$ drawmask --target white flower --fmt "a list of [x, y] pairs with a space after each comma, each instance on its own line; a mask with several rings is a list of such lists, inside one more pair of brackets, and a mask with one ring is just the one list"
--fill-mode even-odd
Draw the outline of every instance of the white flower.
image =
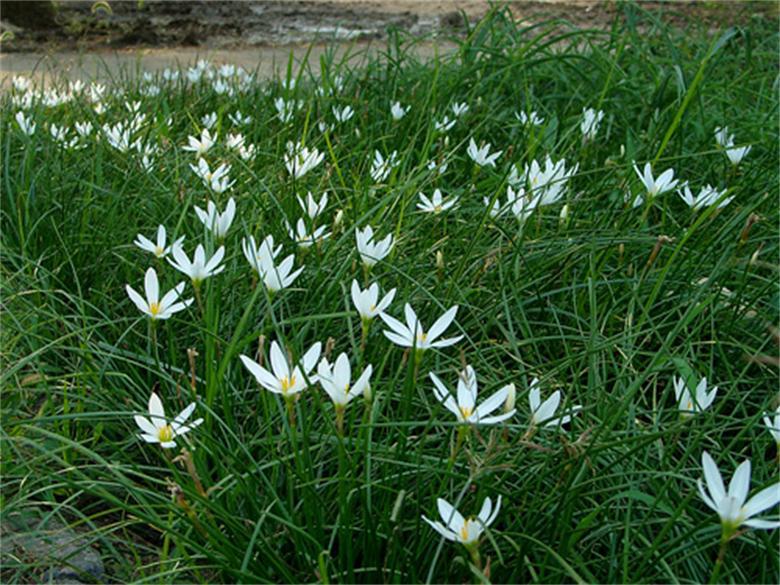
[[75, 128], [78, 135], [84, 138], [90, 135], [92, 131], [93, 127], [91, 122], [88, 121], [84, 122], [75, 122]]
[[775, 411], [773, 419], [769, 413], [763, 418], [764, 424], [771, 435], [777, 444], [780, 445], [780, 406]]
[[219, 239], [224, 238], [231, 225], [235, 215], [236, 209], [235, 200], [231, 197], [228, 202], [224, 212], [220, 214], [214, 202], [209, 199], [206, 212], [197, 206], [194, 207], [197, 217], [206, 228], [213, 233], [214, 237]]
[[490, 416], [495, 411], [502, 406], [506, 401], [510, 391], [509, 385], [503, 387], [485, 400], [477, 407], [478, 386], [475, 371], [471, 366], [466, 366], [458, 378], [456, 400], [436, 375], [432, 371], [429, 375], [434, 384], [434, 392], [437, 399], [452, 413], [456, 415], [458, 423], [471, 424], [497, 424], [513, 416], [515, 412], [514, 408], [503, 414]]
[[394, 167], [398, 166], [399, 162], [397, 159], [397, 151], [393, 151], [387, 159], [376, 149], [370, 175], [375, 182], [380, 183], [387, 179]]
[[528, 113], [524, 112], [515, 113], [515, 117], [519, 120], [521, 124], [526, 125], [534, 125], [538, 126], [544, 124], [544, 119], [538, 115], [536, 111], [532, 111]]
[[172, 249], [172, 245], [181, 245], [185, 238], [184, 235], [178, 239], [170, 246], [166, 247], [166, 228], [162, 225], [159, 224], [156, 237], [156, 244], [141, 234], [137, 234], [136, 240], [134, 242], [135, 245], [145, 251], [151, 252], [158, 258], [164, 258]]
[[258, 247], [253, 236], [251, 236], [247, 239], [242, 239], [242, 250], [247, 260], [253, 269], [260, 275], [264, 273], [266, 269], [274, 266], [274, 261], [281, 251], [282, 246], [274, 247], [274, 239], [272, 235], [268, 235], [261, 243]]
[[721, 200], [722, 195], [726, 194], [726, 189], [719, 191], [708, 184], [702, 188], [697, 196], [693, 195], [687, 183], [677, 191], [680, 196], [692, 209], [696, 210], [715, 205], [720, 209], [726, 206], [735, 198], [732, 196]]
[[284, 157], [285, 162], [285, 166], [289, 174], [298, 179], [302, 177], [321, 163], [324, 158], [324, 153], [320, 153], [317, 148], [313, 148], [311, 151], [300, 143], [294, 144], [288, 141], [287, 148], [287, 152]]
[[246, 162], [250, 162], [255, 158], [256, 152], [256, 147], [253, 143], [249, 145], [241, 145], [238, 150], [240, 158]]
[[752, 146], [749, 145], [741, 147], [734, 147], [726, 149], [725, 153], [730, 162], [735, 166], [739, 164], [742, 160], [751, 150]]
[[540, 203], [542, 197], [538, 197], [531, 198], [527, 197], [523, 188], [518, 188], [516, 192], [509, 184], [507, 187], [507, 204], [512, 213], [519, 222], [524, 222], [530, 216]]
[[189, 145], [181, 147], [183, 150], [196, 153], [196, 155], [201, 156], [207, 152], [216, 142], [216, 137], [212, 136], [207, 126], [202, 131], [199, 139], [194, 136], [188, 136]]
[[329, 237], [330, 233], [325, 233], [326, 226], [324, 226], [314, 229], [313, 233], [309, 234], [306, 223], [303, 218], [299, 218], [294, 229], [288, 223], [287, 227], [290, 238], [294, 240], [301, 248], [307, 248]]
[[240, 133], [229, 133], [226, 138], [225, 144], [228, 149], [239, 150], [244, 147], [245, 140], [244, 136]]
[[675, 377], [673, 382], [675, 397], [681, 416], [686, 418], [705, 410], [712, 404], [719, 387], [715, 386], [707, 393], [707, 381], [706, 377], [702, 378], [697, 385], [693, 393], [691, 392], [683, 379]]
[[445, 160], [439, 163], [433, 160], [428, 162], [427, 167], [428, 170], [437, 172], [440, 175], [444, 174], [448, 168], [448, 164]]
[[261, 255], [261, 262], [259, 274], [263, 280], [263, 283], [270, 292], [274, 293], [289, 287], [297, 278], [303, 270], [303, 266], [293, 272], [294, 259], [294, 255], [287, 256], [281, 263], [277, 265], [271, 260], [266, 260], [267, 256]]
[[388, 234], [383, 240], [375, 241], [372, 226], [367, 226], [362, 232], [356, 228], [356, 239], [358, 252], [364, 265], [369, 268], [385, 258], [389, 254], [393, 247], [394, 243], [392, 234]]
[[674, 170], [670, 168], [663, 172], [657, 179], [653, 177], [651, 165], [648, 161], [644, 166], [644, 170], [642, 173], [635, 163], [634, 169], [645, 188], [649, 197], [652, 198], [675, 188], [678, 182], [674, 177]]
[[714, 133], [716, 142], [720, 147], [724, 148], [728, 148], [732, 146], [734, 142], [734, 138], [733, 134], [729, 134], [728, 127], [719, 128], [716, 128]]
[[337, 122], [343, 123], [351, 119], [354, 115], [354, 111], [350, 106], [346, 106], [340, 110], [334, 106], [332, 109], [333, 114]]
[[391, 289], [379, 302], [379, 285], [376, 283], [371, 284], [367, 289], [361, 290], [356, 280], [353, 279], [351, 287], [351, 297], [356, 309], [363, 320], [371, 320], [385, 311], [393, 300], [396, 292], [395, 288]]
[[441, 132], [448, 132], [455, 124], [455, 120], [450, 120], [448, 116], [445, 115], [441, 121], [435, 121], [434, 126], [435, 130]]
[[562, 159], [554, 164], [549, 156], [546, 156], [543, 169], [535, 159], [529, 165], [525, 165], [523, 177], [516, 182], [528, 184], [532, 199], [538, 200], [534, 205], [547, 205], [554, 204], [562, 198], [568, 181], [578, 170], [578, 163], [567, 170], [566, 161]]
[[417, 204], [417, 208], [424, 212], [437, 214], [452, 208], [457, 204], [458, 197], [449, 198], [449, 199], [445, 201], [440, 190], [436, 189], [430, 199], [422, 193], [417, 193], [420, 200]]
[[225, 253], [225, 249], [222, 245], [207, 262], [203, 245], [199, 244], [196, 249], [191, 262], [179, 244], [172, 247], [172, 254], [174, 261], [168, 258], [168, 262], [176, 269], [190, 277], [194, 285], [198, 285], [203, 280], [211, 276], [218, 274], [224, 270], [224, 265], [220, 265]]
[[344, 407], [354, 398], [362, 394], [370, 383], [370, 378], [373, 368], [371, 364], [367, 366], [352, 386], [351, 381], [351, 367], [347, 353], [341, 353], [336, 359], [335, 364], [331, 365], [325, 357], [318, 364], [317, 375], [318, 381], [337, 407]]
[[714, 461], [707, 451], [702, 451], [702, 462], [706, 489], [700, 478], [697, 482], [699, 492], [705, 504], [719, 515], [725, 534], [730, 536], [741, 525], [759, 529], [771, 529], [780, 527], [780, 522], [775, 520], [753, 519], [752, 517], [777, 505], [780, 500], [780, 483], [776, 483], [760, 491], [747, 501], [750, 486], [751, 464], [747, 459], [738, 466], [730, 482], [727, 492], [721, 475]]
[[734, 135], [728, 132], [727, 126], [722, 128], [716, 128], [715, 133], [716, 142], [719, 147], [723, 148], [727, 157], [732, 164], [736, 166], [741, 162], [744, 157], [748, 154], [752, 147], [750, 145], [739, 147], [734, 147]]
[[385, 336], [394, 343], [402, 347], [413, 347], [419, 350], [426, 350], [430, 348], [443, 348], [453, 345], [459, 341], [463, 336], [437, 340], [451, 324], [455, 317], [458, 309], [457, 305], [450, 308], [440, 318], [434, 322], [429, 331], [425, 331], [416, 314], [408, 303], [404, 307], [406, 324], [384, 313], [380, 313], [380, 317], [391, 330], [384, 330]]
[[36, 128], [36, 125], [33, 121], [32, 116], [25, 116], [24, 111], [18, 111], [15, 116], [15, 120], [21, 131], [28, 136], [32, 136], [35, 132]]
[[562, 425], [568, 423], [571, 419], [582, 407], [579, 405], [572, 406], [568, 414], [558, 418], [553, 418], [561, 402], [561, 392], [557, 390], [543, 402], [541, 403], [539, 383], [538, 379], [534, 378], [530, 384], [529, 401], [531, 413], [531, 422], [532, 426], [537, 426], [542, 425], [546, 427]]
[[233, 64], [222, 64], [218, 69], [218, 75], [222, 77], [233, 77], [236, 73], [236, 66]]
[[591, 140], [595, 138], [598, 132], [600, 124], [604, 116], [604, 112], [600, 110], [597, 111], [591, 108], [583, 109], [582, 120], [580, 125], [581, 131], [585, 140]]
[[163, 80], [170, 82], [178, 80], [180, 73], [178, 70], [174, 70], [167, 68], [162, 71], [162, 76]]
[[462, 103], [456, 103], [452, 104], [451, 109], [453, 113], [456, 117], [460, 117], [461, 115], [465, 113], [469, 110], [469, 105], [464, 102]]
[[121, 122], [120, 122], [112, 126], [106, 124], [102, 126], [102, 131], [109, 145], [123, 153], [125, 153], [130, 150], [131, 144], [131, 130]]
[[186, 283], [182, 282], [168, 292], [160, 300], [159, 293], [159, 284], [156, 272], [153, 268], [149, 268], [145, 274], [144, 289], [146, 299], [137, 292], [128, 284], [126, 288], [128, 295], [138, 309], [147, 315], [153, 320], [162, 320], [170, 318], [173, 314], [185, 309], [192, 303], [193, 299], [177, 302], [184, 289]]
[[326, 208], [328, 201], [328, 193], [324, 192], [319, 201], [320, 202], [316, 202], [311, 192], [308, 192], [306, 198], [304, 199], [299, 196], [297, 198], [299, 204], [308, 217], [312, 220], [316, 219]]
[[296, 109], [300, 108], [302, 105], [302, 101], [291, 100], [286, 102], [284, 98], [280, 97], [274, 100], [274, 104], [281, 122], [286, 123], [292, 120]]
[[18, 75], [15, 75], [12, 79], [12, 84], [15, 90], [19, 92], [26, 92], [32, 88], [32, 80], [26, 77]]
[[286, 398], [294, 395], [306, 389], [309, 385], [317, 382], [317, 376], [310, 376], [311, 372], [318, 362], [321, 351], [321, 343], [317, 342], [305, 353], [301, 361], [295, 364], [291, 363], [277, 342], [273, 340], [270, 350], [270, 363], [272, 371], [267, 370], [245, 355], [240, 355], [241, 361], [262, 387], [276, 394], [280, 394]]
[[236, 111], [235, 114], [229, 113], [228, 118], [232, 124], [237, 126], [246, 125], [252, 120], [252, 116], [246, 116], [241, 113], [241, 111]]
[[203, 158], [199, 158], [197, 166], [192, 164], [190, 166], [194, 173], [201, 178], [205, 186], [209, 188], [216, 193], [221, 193], [232, 187], [235, 181], [229, 181], [229, 173], [232, 167], [224, 163], [220, 165], [212, 172], [209, 165]]
[[477, 517], [470, 517], [466, 519], [450, 504], [441, 498], [437, 498], [437, 506], [442, 522], [432, 521], [423, 515], [422, 518], [442, 536], [448, 540], [470, 546], [477, 543], [482, 534], [495, 520], [499, 512], [501, 504], [501, 495], [497, 500], [495, 510], [492, 509], [492, 503], [489, 497], [484, 500], [482, 507]]
[[488, 166], [495, 167], [495, 160], [501, 155], [503, 151], [498, 151], [492, 154], [489, 153], [491, 146], [489, 143], [484, 145], [482, 148], [478, 148], [473, 138], [471, 138], [467, 149], [468, 156], [479, 166]]
[[148, 403], [149, 418], [138, 415], [134, 416], [134, 420], [143, 433], [139, 437], [148, 443], [159, 443], [163, 449], [176, 447], [175, 438], [183, 435], [197, 427], [203, 422], [202, 417], [190, 423], [186, 423], [195, 409], [195, 403], [190, 404], [177, 416], [169, 423], [165, 416], [163, 405], [156, 393], [152, 393]]
[[498, 199], [497, 199], [491, 203], [491, 198], [484, 196], [483, 201], [484, 205], [489, 208], [489, 213], [490, 217], [495, 218], [500, 216], [503, 212], [501, 205]]
[[395, 101], [391, 106], [391, 115], [393, 119], [397, 121], [402, 119], [409, 111], [411, 109], [411, 105], [405, 108], [399, 103], [401, 102]]

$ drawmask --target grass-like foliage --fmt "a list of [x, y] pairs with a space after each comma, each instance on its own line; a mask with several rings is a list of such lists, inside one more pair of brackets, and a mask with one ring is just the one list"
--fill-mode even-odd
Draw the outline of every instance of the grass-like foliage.
[[[59, 519], [93, 538], [115, 582], [778, 582], [778, 532], [744, 525], [739, 508], [721, 518], [702, 500], [699, 481], [706, 450], [727, 479], [744, 459], [752, 460], [749, 493], [773, 502], [778, 466], [776, 439], [778, 290], [778, 99], [776, 25], [757, 19], [748, 28], [701, 32], [668, 28], [637, 6], [627, 4], [610, 32], [573, 31], [564, 22], [523, 28], [497, 8], [458, 42], [457, 51], [432, 61], [415, 58], [413, 41], [393, 32], [382, 55], [365, 56], [359, 67], [329, 51], [316, 69], [295, 62], [275, 81], [218, 66], [115, 78], [101, 88], [62, 85], [42, 93], [21, 81], [2, 97], [2, 514], [34, 511]], [[195, 300], [167, 319], [151, 319], [128, 297], [127, 284], [144, 297], [144, 275], [151, 266], [159, 277], [160, 295], [184, 281], [180, 301]], [[320, 343], [321, 353], [296, 379], [276, 380], [284, 390], [304, 386], [297, 395], [269, 392], [254, 377], [241, 355], [270, 369]], [[477, 415], [446, 400], [468, 363], [481, 389], [477, 405], [498, 390], [493, 417], [515, 410], [506, 420], [472, 425]], [[459, 307], [447, 330], [402, 348], [385, 336], [408, 302], [426, 329], [451, 307]], [[171, 417], [194, 402], [189, 428], [151, 428], [152, 437], [176, 445], [170, 449], [142, 440], [134, 414], [148, 417], [147, 402], [154, 391]], [[370, 383], [347, 405], [337, 407], [322, 387], [349, 388], [317, 364], [347, 353], [354, 382], [370, 364]], [[223, 270], [195, 285], [171, 264], [201, 244], [208, 258], [224, 245]], [[397, 290], [384, 315], [363, 324], [351, 297], [351, 284]], [[364, 267], [356, 248], [356, 229], [374, 228], [373, 244], [392, 234], [392, 248], [371, 268]], [[221, 164], [231, 165], [224, 177], [197, 176], [198, 154], [185, 149], [207, 124], [216, 142], [201, 155], [212, 173]], [[206, 228], [194, 208], [225, 210], [232, 197], [237, 211], [224, 234]], [[251, 235], [258, 245], [269, 234], [283, 251], [251, 267], [241, 248]], [[166, 247], [184, 237], [163, 259], [133, 244], [138, 234], [155, 241], [158, 224], [167, 229]], [[635, 172], [650, 163], [654, 178], [673, 168], [676, 187], [654, 194]], [[458, 539], [474, 529], [482, 535], [466, 546], [449, 542], [423, 519], [453, 524]], [[265, 285], [281, 270], [285, 256], [304, 269], [288, 287]], [[291, 174], [289, 147], [321, 154], [309, 170]], [[4, 582], [30, 581], [40, 558], [4, 570]], [[306, 215], [297, 198], [328, 193], [327, 205]], [[468, 526], [438, 515], [437, 497], [468, 517]], [[557, 413], [531, 412], [537, 390], [542, 402], [558, 391]], [[323, 227], [309, 248], [291, 238], [286, 222], [304, 234]], [[489, 496], [500, 509], [491, 523], [475, 518]], [[545, 186], [544, 159], [567, 166]], [[583, 135], [583, 109], [604, 112]], [[495, 163], [479, 165], [477, 147], [488, 144]], [[737, 165], [727, 155], [742, 145], [752, 147]], [[686, 398], [703, 377], [709, 393]], [[444, 198], [417, 207], [438, 188]], [[462, 336], [454, 345], [435, 347], [438, 340]], [[686, 204], [684, 181], [699, 204]]]

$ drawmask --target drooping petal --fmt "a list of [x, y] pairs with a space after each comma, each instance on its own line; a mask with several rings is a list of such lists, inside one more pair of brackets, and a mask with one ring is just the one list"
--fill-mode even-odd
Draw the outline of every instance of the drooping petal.
[[280, 393], [281, 391], [279, 380], [272, 374], [253, 360], [244, 355], [239, 356], [244, 365], [255, 378], [258, 383], [269, 391], [276, 393]]
[[146, 314], [149, 314], [149, 307], [147, 301], [136, 291], [129, 285], [126, 285], [126, 290], [129, 297], [139, 310]]
[[751, 498], [744, 504], [743, 511], [747, 518], [757, 515], [765, 510], [773, 507], [780, 503], [780, 483], [776, 483], [760, 491]]
[[505, 386], [496, 392], [478, 406], [476, 410], [476, 416], [478, 420], [485, 418], [502, 405], [504, 404], [509, 393], [509, 387]]
[[157, 429], [146, 417], [135, 415], [134, 419], [138, 427], [145, 433], [151, 435], [156, 435]]
[[458, 404], [439, 378], [432, 372], [429, 372], [429, 376], [434, 384], [434, 393], [437, 398], [446, 408], [460, 419], [462, 415], [459, 409]]
[[775, 521], [760, 519], [750, 519], [743, 522], [744, 525], [754, 528], [759, 529], [774, 529], [780, 527], [780, 521]]
[[457, 535], [451, 531], [445, 528], [440, 522], [436, 521], [437, 522], [432, 521], [426, 517], [422, 515], [422, 519], [426, 522], [433, 528], [442, 536], [446, 539], [455, 542], [459, 540]]

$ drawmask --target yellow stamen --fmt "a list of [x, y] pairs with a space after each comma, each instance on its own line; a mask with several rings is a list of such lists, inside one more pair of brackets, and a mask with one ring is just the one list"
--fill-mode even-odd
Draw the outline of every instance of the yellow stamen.
[[282, 392], [284, 394], [288, 393], [286, 392], [295, 385], [295, 375], [290, 378], [285, 376], [280, 379]]
[[462, 540], [464, 542], [468, 540], [469, 535], [468, 528], [469, 520], [465, 520], [463, 525], [461, 529], [460, 530], [460, 536]]
[[159, 303], [155, 302], [151, 303], [150, 302], [149, 309], [150, 313], [154, 316], [158, 315], [160, 311], [160, 307]]
[[350, 388], [350, 383], [347, 383], [344, 388], [344, 392], [347, 393], [349, 392]]
[[468, 419], [471, 415], [473, 411], [473, 408], [469, 407], [460, 407], [460, 411], [464, 419]]
[[164, 249], [162, 247], [158, 246], [156, 246], [155, 249], [155, 254], [157, 257], [161, 257], [164, 253]]
[[173, 431], [170, 425], [166, 425], [158, 429], [158, 438], [161, 443], [167, 443], [172, 441], [174, 436]]

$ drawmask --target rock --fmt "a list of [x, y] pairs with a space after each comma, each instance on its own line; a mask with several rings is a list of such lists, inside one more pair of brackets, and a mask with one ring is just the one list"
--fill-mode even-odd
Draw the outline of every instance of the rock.
[[0, 554], [0, 563], [5, 570], [20, 570], [22, 580], [30, 582], [33, 574], [41, 575], [36, 581], [61, 584], [100, 581], [104, 575], [104, 567], [100, 554], [91, 546], [92, 540], [88, 535], [79, 533], [54, 518], [47, 517], [40, 510], [25, 510], [4, 515], [0, 523], [0, 538], [3, 544]]

